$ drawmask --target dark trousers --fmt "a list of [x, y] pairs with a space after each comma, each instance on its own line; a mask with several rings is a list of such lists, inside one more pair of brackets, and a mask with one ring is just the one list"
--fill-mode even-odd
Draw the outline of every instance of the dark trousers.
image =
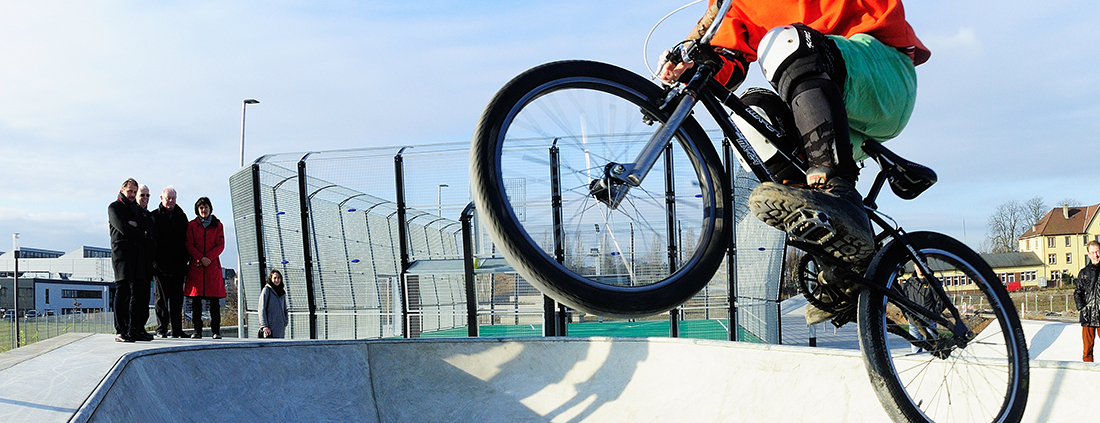
[[130, 334], [146, 333], [145, 325], [149, 321], [150, 313], [149, 307], [150, 303], [152, 281], [143, 281], [139, 282], [134, 282], [131, 287], [131, 297], [129, 310], [130, 318]]
[[155, 313], [158, 325], [156, 330], [157, 334], [165, 334], [170, 330], [174, 336], [182, 336], [183, 296], [184, 277], [175, 275], [159, 275], [154, 278], [155, 290]]
[[203, 328], [202, 313], [203, 308], [202, 304], [204, 299], [208, 306], [211, 319], [211, 328], [212, 334], [220, 334], [220, 298], [208, 297], [190, 297], [192, 306], [192, 323], [197, 333], [202, 333]]
[[130, 312], [130, 305], [132, 297], [132, 282], [128, 280], [115, 281], [114, 310], [114, 322], [116, 334], [125, 335], [129, 335], [130, 321], [131, 321]]

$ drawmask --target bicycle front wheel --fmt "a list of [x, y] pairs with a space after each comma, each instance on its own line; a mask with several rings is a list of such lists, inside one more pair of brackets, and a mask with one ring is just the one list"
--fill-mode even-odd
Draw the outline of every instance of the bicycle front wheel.
[[624, 69], [596, 62], [568, 61], [542, 65], [519, 75], [500, 90], [483, 113], [474, 137], [471, 153], [471, 183], [477, 209], [489, 236], [519, 274], [544, 293], [577, 310], [611, 317], [640, 317], [666, 311], [683, 303], [708, 283], [722, 261], [730, 236], [729, 182], [709, 139], [695, 120], [689, 117], [680, 127], [662, 157], [639, 185], [630, 187], [622, 201], [612, 206], [593, 187], [608, 180], [606, 171], [615, 164], [632, 162], [668, 116], [656, 104], [663, 99], [664, 91], [656, 85]]
[[[913, 246], [934, 273], [927, 281], [940, 284], [948, 296], [925, 296], [928, 292], [902, 286], [912, 280], [905, 277], [914, 273], [914, 257], [904, 243], [895, 240], [888, 244], [872, 264], [868, 272], [875, 283], [905, 296], [930, 312], [939, 314], [954, 326], [960, 322], [970, 331], [966, 336], [956, 337], [949, 326], [934, 323], [925, 315], [882, 294], [866, 290], [861, 293], [858, 316], [861, 348], [872, 383], [886, 411], [897, 422], [1016, 422], [1022, 417], [1028, 394], [1029, 373], [1028, 353], [1022, 328], [1016, 310], [999, 278], [980, 256], [957, 240], [937, 233], [918, 232], [907, 235]], [[958, 317], [948, 311], [949, 302], [958, 310]]]

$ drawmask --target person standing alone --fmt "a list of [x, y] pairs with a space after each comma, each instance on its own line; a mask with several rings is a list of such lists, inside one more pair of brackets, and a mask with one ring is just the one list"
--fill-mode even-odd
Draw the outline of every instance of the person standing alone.
[[1100, 284], [1097, 279], [1100, 274], [1100, 242], [1093, 240], [1086, 246], [1090, 263], [1081, 269], [1075, 283], [1074, 298], [1079, 314], [1079, 321], [1082, 328], [1083, 350], [1083, 362], [1094, 362], [1093, 353], [1097, 330], [1100, 325]]
[[184, 279], [188, 272], [188, 264], [190, 257], [186, 245], [187, 237], [188, 219], [185, 212], [176, 204], [177, 192], [171, 185], [162, 190], [159, 207], [153, 211], [155, 225], [156, 249], [153, 270], [155, 289], [155, 312], [158, 324], [156, 334], [163, 338], [169, 337], [178, 338], [183, 336], [182, 325], [183, 289]]
[[282, 274], [279, 270], [272, 269], [267, 280], [261, 292], [258, 309], [258, 314], [260, 321], [262, 338], [284, 338], [289, 319], [287, 304], [285, 296], [286, 292]]

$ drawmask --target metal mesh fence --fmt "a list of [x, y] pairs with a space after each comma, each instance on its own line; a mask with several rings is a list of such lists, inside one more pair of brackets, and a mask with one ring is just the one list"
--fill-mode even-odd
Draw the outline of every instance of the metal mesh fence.
[[[288, 338], [350, 339], [434, 336], [465, 336], [469, 332], [460, 217], [468, 202], [468, 143], [455, 143], [410, 147], [362, 149], [263, 156], [230, 178], [241, 268], [241, 288], [247, 336], [258, 329], [256, 300], [269, 270], [283, 271], [291, 317]], [[744, 201], [756, 182], [751, 175], [735, 167], [736, 255], [724, 264], [706, 287], [676, 311], [679, 336], [730, 340], [731, 293], [736, 298], [739, 339], [779, 343], [778, 291], [784, 245], [783, 234], [749, 217]], [[476, 275], [473, 283], [477, 326], [481, 336], [538, 336], [543, 334], [545, 296], [505, 264], [475, 216], [472, 222]], [[669, 315], [637, 320], [607, 319], [565, 309], [570, 336], [613, 335], [606, 331], [616, 327], [623, 336], [667, 336], [671, 330]], [[588, 253], [614, 249], [609, 243], [634, 241], [608, 239], [608, 235], [595, 232], [573, 240], [577, 266], [608, 278], [645, 274], [646, 260], [638, 259], [636, 268], [626, 269], [607, 254]], [[517, 179], [506, 182], [510, 200], [520, 216], [528, 212], [523, 205], [541, 195], [539, 181]], [[677, 234], [691, 246], [698, 236], [693, 222], [679, 224]], [[668, 256], [663, 244], [653, 248], [654, 257]], [[690, 190], [682, 202], [690, 205]]]

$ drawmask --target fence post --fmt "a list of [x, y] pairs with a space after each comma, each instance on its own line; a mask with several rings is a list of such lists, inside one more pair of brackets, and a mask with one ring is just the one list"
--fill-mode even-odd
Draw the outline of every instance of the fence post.
[[[676, 272], [678, 264], [677, 261], [678, 251], [676, 218], [674, 172], [674, 162], [672, 154], [672, 145], [670, 144], [665, 146], [664, 152], [665, 176], [665, 196], [667, 222], [668, 244], [668, 262], [670, 274]], [[679, 322], [680, 318], [678, 308], [673, 308], [669, 313], [669, 317], [670, 327], [669, 336], [674, 338], [679, 337]]]
[[[261, 189], [260, 178], [260, 165], [254, 162], [251, 167], [254, 216], [254, 224], [256, 237], [257, 265], [259, 272], [258, 276], [261, 286], [266, 278], [266, 259], [264, 238], [263, 234]], [[242, 268], [238, 273], [238, 337], [243, 338], [248, 337], [248, 332], [246, 325], [247, 320], [245, 316], [247, 312], [247, 307], [244, 298], [244, 293], [242, 288], [244, 283], [243, 267], [239, 262], [238, 267]]]
[[477, 315], [477, 308], [478, 304], [476, 295], [475, 282], [474, 256], [473, 251], [473, 237], [471, 225], [471, 221], [475, 207], [473, 202], [470, 202], [462, 212], [460, 219], [462, 227], [463, 252], [465, 279], [465, 289], [468, 332], [468, 336], [473, 337], [479, 336], [479, 331]]
[[[559, 264], [564, 263], [565, 256], [564, 249], [564, 236], [560, 176], [560, 159], [559, 150], [556, 145], [557, 139], [555, 139], [549, 151], [552, 199], [552, 221], [555, 259]], [[556, 310], [557, 306], [552, 298], [544, 294], [543, 299], [543, 336], [566, 336], [566, 327], [563, 319]]]
[[[736, 245], [736, 207], [732, 207], [736, 200], [731, 198], [731, 206], [734, 214], [733, 219], [730, 226], [733, 232], [727, 251], [727, 283], [729, 333], [729, 341], [739, 341], [739, 334], [737, 302]], [[723, 151], [726, 174], [731, 186], [731, 194], [736, 192], [736, 181], [734, 177], [734, 168], [732, 164], [732, 147], [729, 138], [723, 139]]]
[[409, 338], [409, 312], [406, 294], [406, 276], [409, 266], [408, 241], [407, 240], [408, 234], [403, 173], [403, 151], [408, 147], [402, 147], [394, 158], [396, 196], [397, 208], [400, 267], [398, 274], [400, 291], [401, 305], [402, 333], [403, 338]]
[[309, 204], [306, 179], [306, 163], [305, 161], [309, 154], [307, 153], [298, 163], [297, 169], [298, 173], [299, 200], [300, 206], [302, 235], [305, 278], [308, 308], [309, 318], [308, 316], [310, 335], [310, 339], [317, 339], [316, 305], [314, 289], [313, 260], [310, 245], [310, 227]]

